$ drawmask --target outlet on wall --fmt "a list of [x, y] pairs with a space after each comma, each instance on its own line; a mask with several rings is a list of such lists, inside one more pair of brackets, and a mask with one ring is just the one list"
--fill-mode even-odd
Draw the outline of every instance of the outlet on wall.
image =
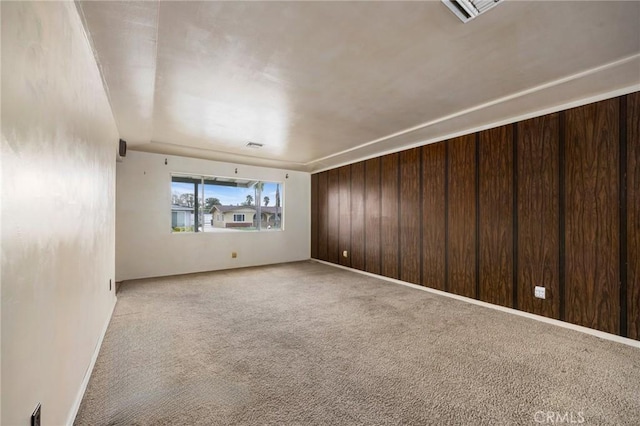
[[546, 299], [546, 288], [544, 287], [539, 286], [535, 286], [534, 293], [535, 298]]
[[346, 250], [344, 250], [342, 254], [343, 254], [343, 257], [347, 258], [348, 256], [348, 251]]

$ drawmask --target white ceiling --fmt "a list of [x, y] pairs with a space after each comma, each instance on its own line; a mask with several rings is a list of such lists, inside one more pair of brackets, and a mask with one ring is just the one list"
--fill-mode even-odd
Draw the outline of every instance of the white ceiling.
[[[190, 156], [259, 165], [313, 171], [423, 143], [616, 94], [640, 90], [640, 2], [506, 1], [478, 18], [464, 25], [439, 1], [405, 2], [79, 2], [79, 9], [99, 62], [121, 136], [133, 150]], [[245, 147], [249, 140], [265, 144], [258, 150]]]

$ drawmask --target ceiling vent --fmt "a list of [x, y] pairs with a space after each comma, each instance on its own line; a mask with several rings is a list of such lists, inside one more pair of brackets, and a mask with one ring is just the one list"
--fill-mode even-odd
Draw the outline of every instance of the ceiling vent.
[[465, 23], [473, 19], [491, 9], [504, 0], [441, 0], [463, 23]]
[[258, 149], [263, 147], [263, 144], [254, 142], [248, 142], [246, 146], [250, 148]]

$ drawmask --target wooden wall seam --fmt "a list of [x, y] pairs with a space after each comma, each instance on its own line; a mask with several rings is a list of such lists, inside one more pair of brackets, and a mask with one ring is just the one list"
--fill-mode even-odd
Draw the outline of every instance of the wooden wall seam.
[[512, 194], [512, 224], [513, 228], [512, 235], [512, 278], [512, 294], [511, 307], [518, 310], [518, 222], [518, 175], [518, 130], [517, 123], [512, 123], [512, 130], [512, 184], [511, 188]]
[[445, 213], [444, 217], [445, 223], [445, 251], [444, 270], [445, 274], [444, 291], [449, 291], [449, 181], [448, 177], [449, 173], [449, 144], [446, 142], [441, 142], [445, 147], [445, 162], [444, 185], [445, 202], [444, 203]]
[[475, 193], [474, 193], [475, 209], [475, 284], [474, 299], [480, 299], [480, 266], [481, 262], [480, 241], [480, 204], [479, 200], [480, 188], [480, 181], [481, 177], [480, 172], [480, 132], [475, 132]]
[[627, 308], [627, 235], [626, 231], [627, 227], [627, 200], [626, 196], [627, 190], [626, 182], [627, 168], [627, 96], [621, 96], [619, 100], [619, 150], [618, 163], [619, 173], [618, 177], [619, 195], [619, 272], [620, 276], [619, 299], [620, 312], [619, 325], [619, 334], [624, 337], [628, 337]]
[[565, 321], [567, 316], [566, 311], [565, 291], [566, 283], [566, 200], [566, 171], [565, 126], [566, 121], [565, 112], [561, 111], [559, 115], [559, 142], [558, 153], [559, 175], [558, 209], [559, 219], [559, 250], [558, 254], [559, 258], [559, 289], [558, 293], [559, 303], [559, 319]]
[[627, 263], [626, 267], [627, 281], [627, 331], [628, 337], [640, 340], [640, 91], [627, 96], [627, 121], [626, 125], [627, 131], [627, 176], [626, 185], [627, 191], [626, 195], [627, 205], [627, 229], [622, 231], [626, 233], [627, 253]]
[[310, 254], [311, 258], [318, 258], [318, 210], [319, 212], [318, 203], [318, 175], [314, 173], [311, 177], [311, 213], [310, 217], [311, 221], [311, 236], [310, 240], [311, 244]]
[[418, 218], [419, 228], [419, 236], [418, 241], [420, 254], [419, 257], [419, 275], [418, 282], [420, 285], [424, 285], [424, 243], [423, 245], [424, 237], [423, 223], [424, 211], [424, 201], [423, 203], [424, 196], [423, 187], [424, 189], [423, 153], [424, 147], [418, 148], [419, 168], [418, 172], [419, 180], [418, 188], [419, 196], [418, 204], [419, 208], [419, 214]]

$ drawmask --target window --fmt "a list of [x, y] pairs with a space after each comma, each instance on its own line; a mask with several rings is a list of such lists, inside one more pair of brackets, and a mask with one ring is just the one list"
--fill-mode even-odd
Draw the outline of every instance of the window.
[[171, 232], [215, 232], [283, 230], [283, 202], [284, 185], [280, 182], [271, 182], [247, 179], [179, 174], [173, 174], [171, 181], [172, 204], [171, 209]]

